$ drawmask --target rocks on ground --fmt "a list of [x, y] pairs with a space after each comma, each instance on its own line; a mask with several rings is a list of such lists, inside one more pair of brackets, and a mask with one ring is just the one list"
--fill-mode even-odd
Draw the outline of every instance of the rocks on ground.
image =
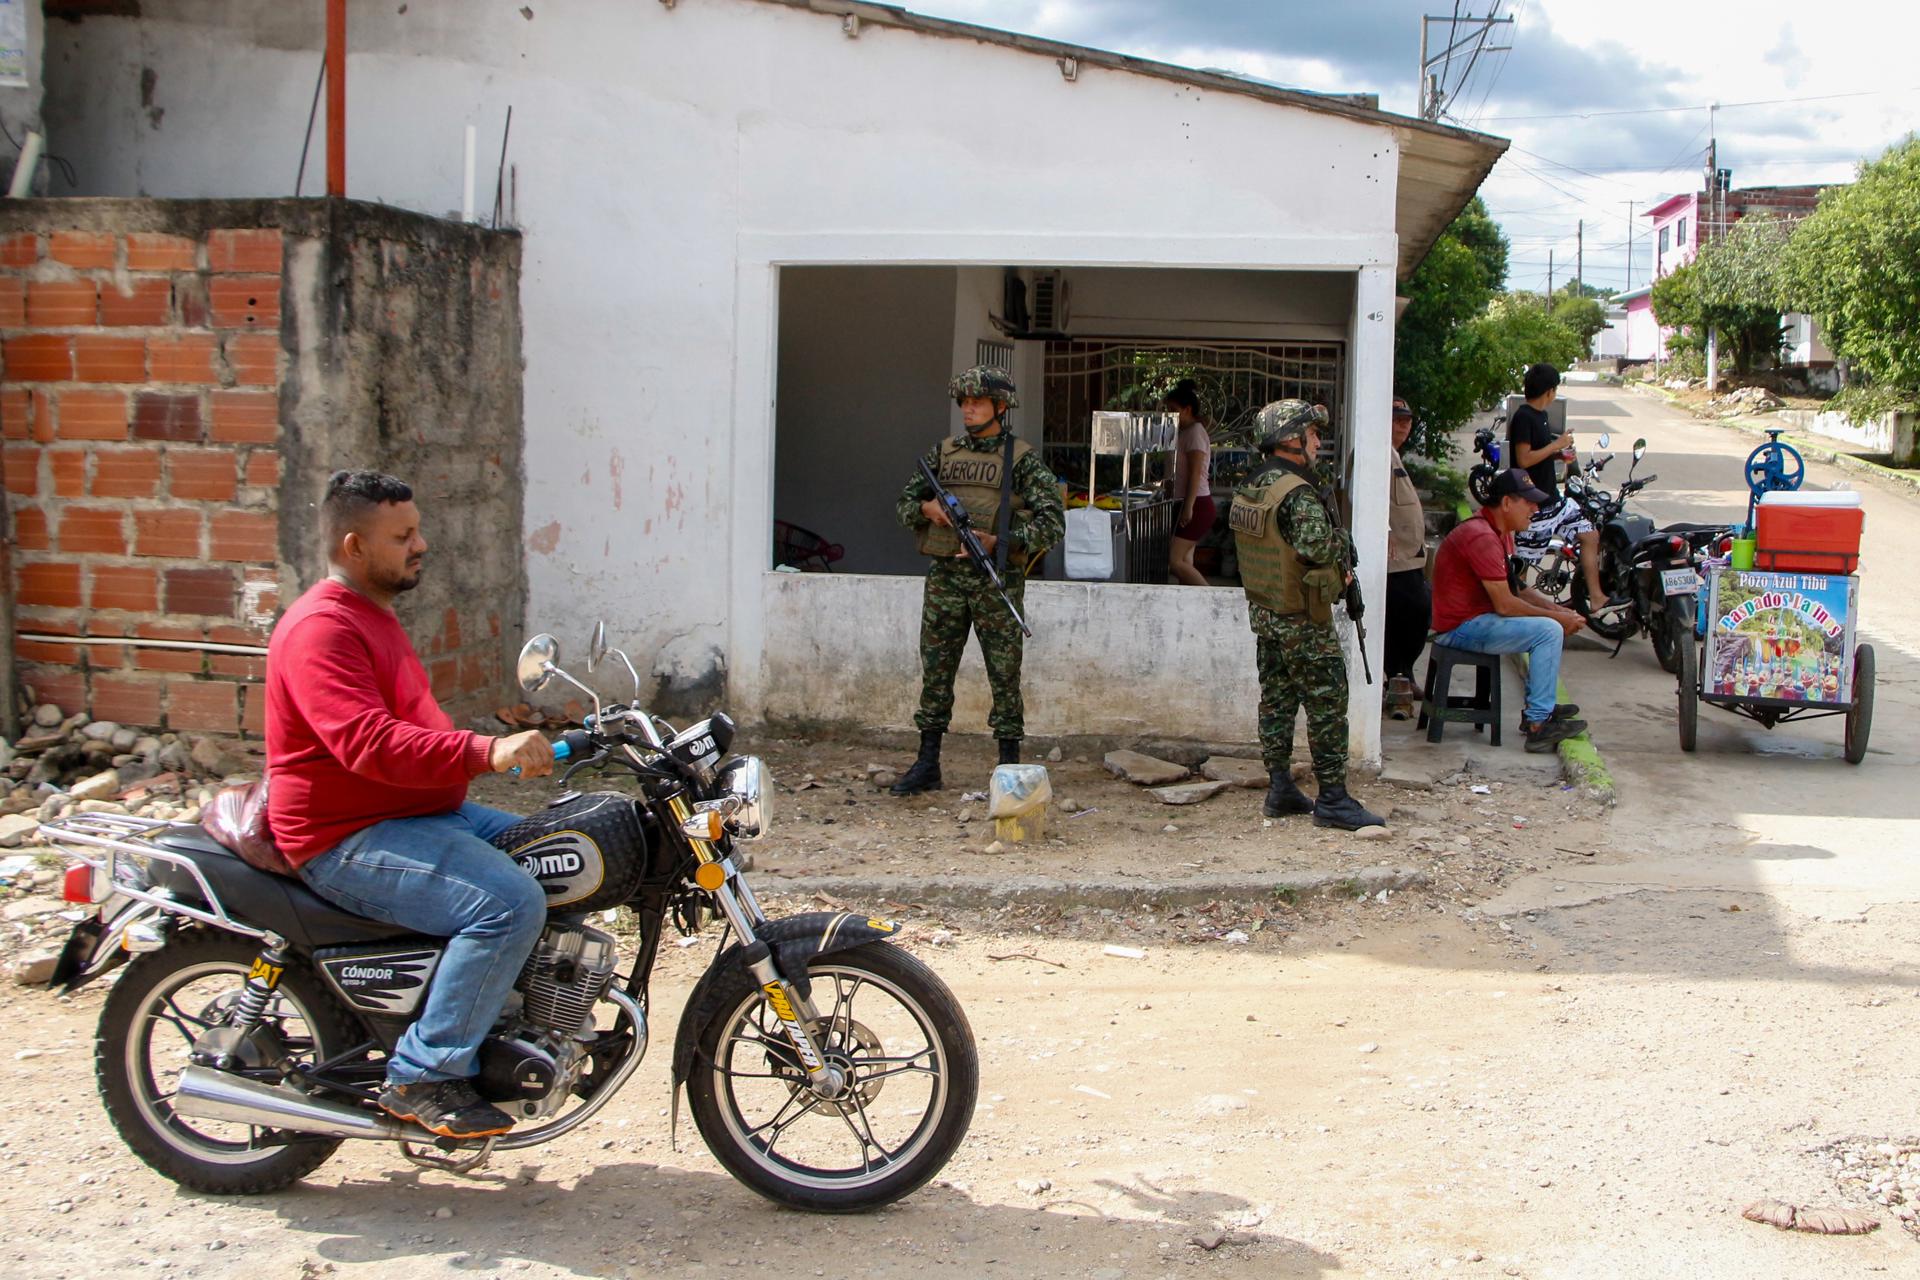
[[1163, 786], [1186, 779], [1192, 771], [1181, 765], [1131, 750], [1120, 750], [1107, 753], [1103, 760], [1107, 770], [1122, 780], [1145, 787]]
[[149, 733], [109, 721], [92, 721], [82, 714], [64, 718], [56, 705], [43, 703], [30, 711], [27, 731], [11, 744], [0, 743], [0, 849], [37, 845], [39, 825], [70, 813], [117, 813], [193, 822], [223, 779], [250, 780], [258, 774], [258, 762], [244, 744], [216, 737]]

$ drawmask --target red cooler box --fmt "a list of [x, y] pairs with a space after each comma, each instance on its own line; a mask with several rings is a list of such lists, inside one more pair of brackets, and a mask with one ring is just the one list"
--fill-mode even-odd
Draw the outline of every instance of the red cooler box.
[[1762, 495], [1757, 510], [1755, 565], [1756, 570], [1849, 575], [1856, 571], [1864, 519], [1859, 493], [1848, 491], [1829, 492], [1772, 492]]

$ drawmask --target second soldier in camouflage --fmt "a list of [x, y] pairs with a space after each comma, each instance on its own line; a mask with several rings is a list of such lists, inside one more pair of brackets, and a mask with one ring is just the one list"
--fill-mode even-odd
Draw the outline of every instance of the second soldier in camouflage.
[[[1020, 682], [1024, 640], [1019, 626], [987, 576], [968, 561], [925, 479], [916, 471], [904, 486], [895, 511], [901, 523], [916, 534], [920, 551], [932, 558], [925, 585], [920, 643], [924, 682], [915, 723], [921, 734], [920, 756], [892, 788], [893, 794], [912, 794], [941, 787], [939, 743], [950, 722], [956, 674], [970, 631], [978, 636], [992, 696], [989, 726], [999, 742], [1001, 763], [1017, 762], [1024, 731], [1024, 710]], [[986, 551], [998, 561], [1008, 596], [1022, 609], [1026, 567], [1062, 536], [1065, 522], [1056, 479], [1026, 442], [1008, 439], [1005, 412], [1019, 403], [1011, 378], [1003, 371], [982, 365], [955, 376], [948, 390], [960, 407], [966, 434], [941, 441], [926, 454], [927, 465], [966, 509]], [[1009, 505], [1005, 547], [996, 544], [1002, 494]]]
[[[1348, 751], [1347, 676], [1344, 655], [1332, 626], [1332, 604], [1343, 592], [1352, 565], [1346, 535], [1336, 526], [1319, 494], [1310, 467], [1319, 450], [1319, 430], [1328, 420], [1324, 409], [1299, 400], [1281, 400], [1265, 406], [1256, 418], [1255, 443], [1264, 459], [1236, 490], [1230, 516], [1253, 630], [1261, 692], [1258, 730], [1271, 783], [1262, 809], [1269, 818], [1311, 812], [1316, 824], [1350, 830], [1385, 823], [1349, 795], [1345, 786]], [[1318, 796], [1310, 799], [1292, 780], [1290, 773], [1295, 716], [1304, 705]]]

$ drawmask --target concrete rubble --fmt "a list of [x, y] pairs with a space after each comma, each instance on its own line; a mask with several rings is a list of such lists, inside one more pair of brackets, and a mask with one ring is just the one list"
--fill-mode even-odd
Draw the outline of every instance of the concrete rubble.
[[[64, 717], [53, 704], [40, 704], [26, 716], [27, 732], [5, 747], [4, 763], [0, 763], [0, 849], [37, 848], [40, 825], [71, 813], [121, 813], [193, 823], [222, 782], [252, 781], [259, 775], [259, 762], [242, 744], [214, 737], [167, 733], [156, 735], [108, 721], [93, 721], [82, 715]], [[18, 876], [4, 878], [17, 886]]]
[[1183, 780], [1189, 776], [1191, 771], [1182, 765], [1130, 750], [1119, 750], [1106, 753], [1103, 762], [1107, 770], [1122, 780], [1144, 787], [1162, 786]]

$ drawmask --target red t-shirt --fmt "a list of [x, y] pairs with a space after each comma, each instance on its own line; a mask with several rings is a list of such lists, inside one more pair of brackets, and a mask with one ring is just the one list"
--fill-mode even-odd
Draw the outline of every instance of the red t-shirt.
[[431, 694], [428, 676], [396, 616], [338, 582], [324, 579], [302, 595], [281, 619], [269, 643], [266, 684], [266, 716], [269, 827], [278, 849], [296, 866], [330, 850], [354, 832], [384, 820], [450, 812], [465, 801], [470, 778], [489, 770], [491, 739], [456, 728]]
[[1487, 581], [1508, 581], [1508, 561], [1514, 550], [1513, 536], [1499, 531], [1492, 522], [1485, 507], [1476, 516], [1461, 523], [1443, 540], [1436, 553], [1433, 575], [1432, 630], [1442, 635], [1472, 618], [1494, 609], [1483, 583]]

